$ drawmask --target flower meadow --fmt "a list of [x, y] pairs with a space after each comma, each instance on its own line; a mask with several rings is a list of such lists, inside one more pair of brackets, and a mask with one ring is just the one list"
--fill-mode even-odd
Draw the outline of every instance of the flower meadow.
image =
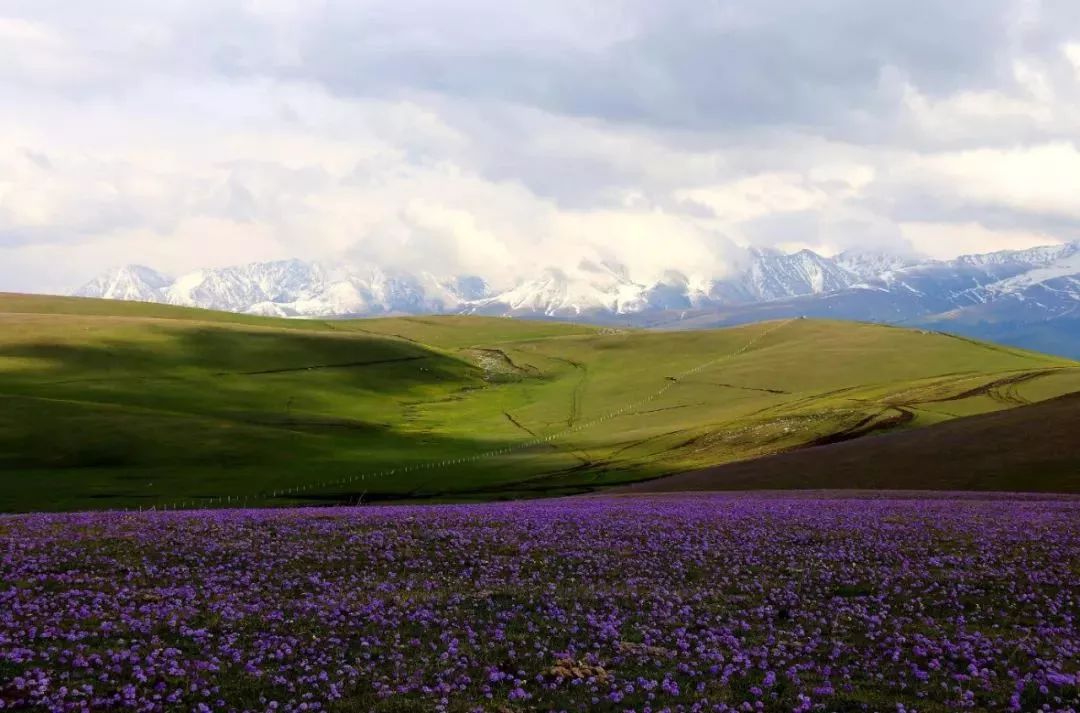
[[310, 711], [1080, 711], [1080, 499], [681, 495], [590, 498], [484, 505], [9, 516], [0, 519], [0, 708], [57, 710]]

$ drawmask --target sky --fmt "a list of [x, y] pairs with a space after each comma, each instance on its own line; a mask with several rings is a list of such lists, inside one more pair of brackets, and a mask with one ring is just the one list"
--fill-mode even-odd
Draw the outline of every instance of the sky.
[[689, 275], [720, 276], [743, 260], [748, 247], [819, 251], [878, 250], [942, 258], [1080, 239], [1080, 6], [1076, 0], [545, 0], [97, 0], [0, 0], [0, 290], [67, 292], [108, 267], [137, 262], [167, 272], [284, 258], [371, 262], [396, 269], [479, 275], [506, 285], [542, 269], [617, 260], [642, 282], [676, 269]]

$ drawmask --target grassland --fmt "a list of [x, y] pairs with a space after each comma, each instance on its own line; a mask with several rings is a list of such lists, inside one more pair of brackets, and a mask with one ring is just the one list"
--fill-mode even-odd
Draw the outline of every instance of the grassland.
[[1020, 407], [956, 419], [923, 428], [909, 429], [810, 448], [798, 449], [765, 457], [720, 465], [623, 486], [619, 491], [633, 493], [744, 490], [818, 490], [842, 487], [869, 491], [933, 489], [956, 491], [987, 490], [1019, 492], [1075, 492], [1080, 490], [1080, 447], [1077, 437], [1080, 420], [1080, 392]]
[[1080, 364], [1066, 360], [937, 334], [879, 326], [810, 320], [772, 322], [722, 330], [667, 333], [488, 318], [444, 317], [335, 321], [282, 320], [143, 304], [11, 295], [0, 297], [0, 510], [61, 509], [230, 503], [285, 504], [404, 498], [467, 499], [570, 493], [895, 429], [909, 429], [1080, 391]]

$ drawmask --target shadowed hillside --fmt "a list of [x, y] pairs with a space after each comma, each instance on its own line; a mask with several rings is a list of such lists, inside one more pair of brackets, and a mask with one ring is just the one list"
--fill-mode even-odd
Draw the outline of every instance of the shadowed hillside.
[[479, 317], [416, 317], [339, 321], [280, 320], [155, 305], [61, 298], [3, 296], [0, 307], [0, 510], [348, 502], [394, 499], [478, 499], [579, 493], [662, 475], [889, 431], [914, 429], [979, 413], [994, 412], [1080, 390], [1080, 366], [1066, 360], [939, 334], [873, 325], [809, 320], [782, 320], [727, 329], [668, 333]]
[[1080, 393], [1074, 393], [1037, 404], [956, 420], [929, 427], [799, 450], [763, 458], [679, 474], [628, 486], [624, 491], [640, 493], [714, 490], [786, 489], [914, 489], [1073, 492], [1080, 490]]

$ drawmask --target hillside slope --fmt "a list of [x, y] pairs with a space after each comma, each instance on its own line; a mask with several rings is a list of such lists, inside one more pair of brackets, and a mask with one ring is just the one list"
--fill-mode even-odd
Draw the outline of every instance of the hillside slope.
[[1066, 360], [930, 333], [873, 325], [807, 320], [778, 321], [722, 330], [666, 333], [479, 317], [413, 317], [342, 321], [281, 320], [165, 306], [94, 300], [0, 295], [0, 510], [146, 506], [336, 502], [399, 498], [500, 498], [534, 494], [573, 493], [890, 429], [908, 429], [1080, 391], [1080, 365]]
[[960, 419], [927, 427], [788, 452], [763, 458], [674, 475], [627, 486], [625, 492], [641, 493], [760, 489], [911, 489], [1075, 492], [1080, 489], [1080, 445], [1077, 436], [1080, 425], [1080, 393], [1074, 393], [1032, 405]]

